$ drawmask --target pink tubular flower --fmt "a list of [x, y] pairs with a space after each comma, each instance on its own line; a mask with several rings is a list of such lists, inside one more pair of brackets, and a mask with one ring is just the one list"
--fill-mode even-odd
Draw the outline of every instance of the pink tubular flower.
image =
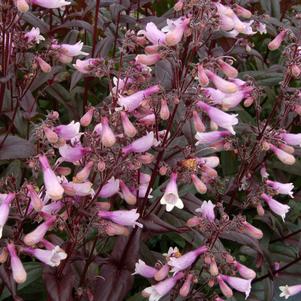
[[92, 195], [94, 194], [94, 190], [92, 189], [92, 185], [94, 185], [90, 182], [88, 181], [86, 182], [79, 183], [69, 182], [63, 182], [62, 185], [66, 194], [72, 196], [85, 196]]
[[39, 41], [44, 41], [45, 39], [40, 33], [40, 29], [37, 27], [33, 27], [30, 31], [25, 34], [24, 36], [26, 39], [28, 43], [34, 42], [34, 43], [38, 44], [41, 42]]
[[120, 180], [120, 186], [122, 198], [130, 205], [132, 205], [136, 204], [137, 200], [136, 195], [132, 192], [130, 190], [122, 180]]
[[135, 275], [137, 274], [142, 276], [146, 278], [153, 278], [154, 276], [157, 271], [156, 269], [150, 266], [149, 266], [143, 261], [139, 259], [137, 263], [135, 265], [135, 272], [131, 275]]
[[244, 232], [250, 236], [256, 239], [261, 239], [263, 236], [263, 232], [259, 229], [255, 227], [246, 221], [245, 221], [241, 224], [243, 224], [243, 232]]
[[209, 144], [217, 142], [217, 141], [222, 139], [231, 135], [232, 134], [228, 131], [212, 131], [210, 132], [206, 132], [202, 133], [200, 132], [196, 133], [195, 137], [198, 141], [197, 140], [196, 145], [203, 144]]
[[215, 220], [215, 216], [214, 209], [216, 207], [210, 200], [208, 201], [203, 201], [201, 207], [195, 210], [196, 212], [201, 213], [202, 217], [207, 219], [212, 222]]
[[235, 262], [234, 264], [236, 268], [239, 273], [243, 278], [248, 279], [250, 280], [255, 278], [256, 277], [256, 273], [251, 269], [240, 263], [236, 261]]
[[19, 12], [24, 13], [25, 13], [29, 10], [29, 6], [26, 0], [16, 0], [15, 3], [16, 6]]
[[285, 29], [281, 31], [268, 45], [269, 50], [274, 51], [278, 49], [285, 38], [287, 33], [287, 30]]
[[229, 64], [225, 62], [221, 59], [218, 59], [218, 64], [219, 64], [221, 69], [228, 78], [236, 78], [238, 76], [238, 72], [236, 68], [235, 68]]
[[235, 8], [235, 13], [236, 11], [237, 15], [242, 17], [248, 19], [252, 17], [252, 13], [248, 10], [241, 6], [237, 4], [236, 3], [234, 10]]
[[186, 278], [184, 283], [180, 289], [179, 294], [179, 295], [183, 297], [187, 297], [190, 291], [192, 282], [193, 280], [193, 276], [192, 274], [188, 274]]
[[301, 146], [301, 134], [284, 133], [282, 135], [281, 133], [281, 138], [288, 144], [295, 146]]
[[85, 127], [89, 126], [92, 120], [95, 109], [95, 108], [91, 107], [93, 108], [91, 108], [81, 117], [80, 122], [81, 126]]
[[207, 192], [207, 188], [205, 184], [205, 183], [202, 182], [197, 176], [198, 175], [192, 174], [191, 173], [191, 178], [193, 182], [195, 189], [201, 194], [205, 194]]
[[168, 107], [167, 100], [164, 98], [162, 98], [161, 103], [160, 114], [160, 118], [163, 120], [168, 120], [170, 116], [170, 112]]
[[38, 64], [42, 72], [47, 73], [51, 72], [52, 68], [50, 64], [49, 64], [44, 60], [40, 57], [36, 57], [36, 61]]
[[97, 66], [100, 62], [100, 59], [94, 58], [90, 58], [88, 59], [83, 60], [77, 59], [75, 63], [74, 65], [73, 63], [73, 67], [81, 73], [84, 74], [88, 74], [94, 71]]
[[93, 170], [94, 163], [93, 161], [89, 161], [84, 167], [83, 169], [79, 171], [73, 179], [74, 182], [81, 183], [87, 181], [91, 172], [92, 168]]
[[176, 173], [172, 173], [170, 180], [167, 185], [165, 190], [164, 194], [161, 199], [160, 202], [161, 205], [166, 205], [166, 210], [167, 212], [172, 211], [174, 207], [176, 207], [180, 209], [184, 209], [184, 205], [182, 201], [179, 196], [178, 191], [177, 184], [176, 179], [177, 181], [177, 175]]
[[6, 223], [9, 215], [10, 205], [14, 198], [15, 198], [15, 194], [13, 193], [8, 193], [5, 197], [1, 203], [0, 208], [0, 239], [2, 236], [2, 234], [4, 226]]
[[122, 226], [112, 222], [108, 222], [108, 223], [105, 227], [105, 231], [108, 236], [129, 236], [130, 233], [128, 228], [124, 226]]
[[197, 65], [198, 76], [199, 82], [201, 86], [206, 87], [209, 83], [209, 79], [202, 65], [200, 64]]
[[40, 211], [43, 207], [43, 203], [41, 199], [38, 195], [34, 188], [31, 184], [29, 184], [26, 186], [28, 193], [28, 195], [31, 200], [31, 201], [30, 205], [35, 209], [33, 210]]
[[11, 266], [13, 277], [16, 283], [20, 284], [25, 282], [27, 278], [27, 274], [22, 263], [20, 259], [17, 255], [15, 247], [16, 246], [12, 243], [7, 244], [7, 246], [11, 261]]
[[218, 90], [219, 90], [225, 93], [234, 93], [238, 91], [238, 86], [234, 83], [226, 80], [217, 75], [211, 71], [206, 69], [205, 71], [210, 80], [211, 80]]
[[156, 119], [155, 114], [151, 113], [152, 114], [148, 114], [143, 117], [139, 119], [139, 123], [146, 125], [144, 126], [154, 125], [156, 121]]
[[212, 121], [216, 123], [219, 126], [227, 130], [234, 135], [235, 135], [235, 130], [234, 132], [233, 126], [238, 124], [238, 119], [236, 118], [237, 114], [231, 114], [231, 115], [224, 112], [205, 103], [201, 101], [197, 101], [197, 106], [206, 112]]
[[160, 87], [159, 85], [155, 85], [141, 91], [139, 91], [129, 96], [125, 96], [119, 95], [118, 102], [118, 104], [122, 107], [124, 107], [126, 111], [131, 112], [133, 111], [140, 106], [141, 102], [147, 97], [151, 95], [160, 91]]
[[194, 110], [193, 113], [193, 121], [194, 127], [197, 132], [203, 132], [207, 129], [206, 128], [199, 115], [197, 111]]
[[157, 281], [161, 281], [167, 277], [169, 273], [170, 268], [168, 264], [164, 264], [159, 270], [157, 270], [154, 276], [154, 279]]
[[143, 290], [142, 295], [146, 297], [149, 297], [149, 301], [157, 301], [171, 291], [178, 281], [184, 277], [184, 273], [180, 272], [173, 277], [169, 278]]
[[230, 285], [231, 287], [240, 292], [245, 293], [247, 299], [250, 293], [251, 289], [251, 280], [242, 279], [242, 278], [235, 277], [224, 275], [221, 274], [222, 279]]
[[135, 61], [138, 63], [148, 66], [153, 65], [158, 62], [161, 58], [161, 55], [159, 53], [155, 53], [153, 54], [140, 54], [136, 56]]
[[124, 154], [135, 153], [141, 153], [145, 152], [151, 148], [153, 146], [154, 142], [154, 134], [155, 133], [151, 132], [146, 135], [132, 142], [132, 143], [125, 147], [123, 147], [122, 151]]
[[81, 160], [85, 155], [91, 151], [92, 150], [88, 147], [83, 147], [79, 144], [76, 145], [72, 147], [71, 145], [65, 144], [63, 146], [59, 147], [59, 152], [64, 161], [73, 163]]
[[81, 55], [89, 55], [89, 53], [83, 52], [82, 51], [83, 46], [83, 42], [80, 41], [74, 44], [62, 44], [60, 45], [56, 44], [52, 44], [51, 47], [52, 49], [59, 50], [60, 54], [61, 54], [64, 56], [72, 58], [73, 57]]
[[169, 30], [166, 35], [165, 39], [165, 43], [169, 46], [174, 46], [178, 44], [182, 39], [185, 31], [188, 27], [190, 20], [190, 18], [188, 18], [182, 17], [174, 21], [167, 20]]
[[288, 205], [286, 205], [282, 204], [274, 199], [270, 196], [265, 193], [262, 193], [261, 195], [262, 199], [266, 202], [271, 210], [276, 214], [282, 217], [282, 218], [284, 222], [285, 217], [288, 212], [290, 208]]
[[52, 250], [48, 250], [28, 248], [23, 248], [23, 250], [22, 251], [30, 255], [35, 257], [42, 262], [52, 267], [56, 267], [60, 265], [61, 260], [63, 260], [67, 258], [67, 254], [61, 249], [60, 250], [59, 246], [55, 246]]
[[204, 157], [196, 158], [198, 164], [204, 165], [204, 164], [212, 168], [213, 168], [217, 167], [220, 163], [220, 161], [218, 157], [216, 156], [207, 156], [209, 157]]
[[285, 297], [283, 298], [287, 299], [292, 296], [299, 294], [301, 291], [301, 285], [299, 284], [300, 285], [288, 286], [289, 285], [281, 286], [279, 288], [281, 292], [280, 295], [280, 297]]
[[72, 3], [64, 0], [31, 0], [31, 3], [42, 7], [44, 8], [53, 9], [60, 8], [70, 4]]
[[274, 152], [274, 153], [281, 162], [287, 165], [291, 165], [295, 164], [296, 160], [294, 156], [282, 150], [271, 144], [269, 144], [270, 150]]
[[294, 186], [293, 183], [281, 183], [276, 181], [266, 180], [267, 185], [268, 185], [276, 191], [277, 193], [282, 194], [288, 195], [292, 198], [294, 198], [293, 193]]
[[153, 22], [149, 22], [146, 26], [145, 31], [143, 30], [139, 31], [138, 34], [142, 34], [154, 45], [163, 45], [165, 42], [165, 33], [164, 33], [160, 30], [157, 27]]
[[102, 123], [101, 136], [101, 140], [102, 144], [106, 147], [112, 147], [116, 142], [116, 138], [114, 133], [109, 125], [109, 121], [107, 117], [103, 117], [102, 120], [101, 125]]
[[80, 133], [79, 132], [80, 128], [80, 124], [81, 123], [72, 121], [72, 122], [67, 125], [63, 125], [57, 126], [54, 130], [59, 136], [60, 137], [66, 140], [70, 140], [73, 138], [77, 137]]
[[108, 198], [114, 195], [119, 192], [120, 182], [120, 180], [116, 179], [113, 177], [108, 180], [108, 181], [101, 189], [98, 195], [99, 197], [104, 198]]
[[208, 249], [206, 246], [202, 246], [198, 248], [183, 255], [179, 257], [171, 257], [168, 262], [168, 265], [172, 267], [171, 273], [172, 272], [175, 274], [179, 272], [180, 271], [184, 270], [192, 265], [197, 259], [200, 255], [208, 251]]
[[137, 222], [137, 221], [140, 216], [139, 212], [137, 214], [137, 209], [134, 209], [130, 210], [125, 210], [105, 211], [99, 211], [98, 213], [98, 217], [110, 220], [115, 223], [121, 225], [126, 226], [130, 226], [135, 227], [136, 225], [142, 228], [143, 226], [141, 223]]
[[131, 138], [135, 136], [137, 134], [137, 130], [130, 120], [129, 119], [127, 113], [122, 111], [120, 114], [121, 118], [122, 125], [125, 135]]
[[54, 223], [56, 219], [54, 216], [51, 216], [50, 218], [41, 224], [31, 232], [25, 235], [23, 240], [26, 245], [31, 246], [35, 245], [36, 244], [42, 240], [49, 229]]
[[57, 177], [51, 168], [48, 161], [47, 157], [44, 155], [39, 155], [39, 159], [42, 169], [44, 181], [44, 184], [46, 188], [46, 192], [48, 196], [54, 200], [58, 200], [62, 198], [64, 192], [63, 188], [59, 182]]
[[218, 283], [221, 291], [226, 298], [231, 298], [233, 296], [233, 292], [231, 288], [225, 283], [221, 275], [218, 275], [217, 278]]

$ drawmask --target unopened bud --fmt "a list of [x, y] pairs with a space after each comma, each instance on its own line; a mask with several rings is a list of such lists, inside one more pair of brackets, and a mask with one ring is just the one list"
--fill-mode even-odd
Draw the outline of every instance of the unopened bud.
[[161, 101], [160, 118], [163, 120], [168, 120], [170, 115], [170, 112], [168, 106], [167, 101], [164, 97]]

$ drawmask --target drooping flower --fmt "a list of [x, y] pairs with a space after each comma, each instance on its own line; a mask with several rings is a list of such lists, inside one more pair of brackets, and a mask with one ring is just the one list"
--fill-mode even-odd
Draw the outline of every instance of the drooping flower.
[[145, 30], [142, 30], [137, 33], [143, 35], [154, 45], [163, 45], [165, 42], [165, 33], [158, 29], [156, 25], [152, 22], [148, 22], [150, 23], [147, 23]]
[[207, 129], [206, 128], [199, 115], [197, 111], [194, 110], [193, 113], [193, 121], [194, 127], [197, 132], [203, 132]]
[[287, 33], [287, 30], [285, 29], [281, 31], [268, 45], [269, 50], [274, 51], [278, 49], [285, 38]]
[[155, 85], [141, 91], [139, 91], [128, 96], [124, 96], [120, 95], [119, 94], [118, 103], [121, 107], [125, 108], [126, 111], [131, 112], [133, 111], [140, 106], [140, 105], [145, 98], [155, 93], [160, 91], [160, 87], [159, 85]]
[[233, 126], [238, 124], [238, 119], [236, 118], [237, 114], [228, 114], [201, 101], [197, 101], [197, 106], [206, 112], [212, 121], [216, 123], [219, 126], [227, 130], [234, 135], [235, 135], [235, 130], [234, 132]]
[[281, 162], [287, 165], [291, 165], [295, 164], [296, 160], [294, 156], [282, 150], [271, 144], [269, 144], [270, 150], [274, 152], [274, 153]]
[[250, 293], [251, 289], [251, 280], [244, 279], [221, 274], [222, 279], [230, 285], [231, 287], [240, 292], [245, 293], [247, 299]]
[[94, 58], [90, 58], [88, 59], [83, 60], [77, 59], [75, 63], [74, 65], [73, 63], [73, 67], [81, 73], [84, 74], [88, 74], [94, 71], [97, 66], [100, 62], [100, 59]]
[[122, 180], [120, 180], [120, 184], [121, 194], [122, 198], [130, 205], [132, 205], [136, 204], [137, 200], [136, 196], [127, 186]]
[[101, 140], [102, 144], [106, 147], [111, 147], [116, 143], [116, 139], [115, 135], [113, 131], [109, 125], [109, 121], [107, 117], [103, 117], [102, 120], [101, 125], [102, 123], [101, 134]]
[[289, 285], [281, 286], [279, 288], [281, 292], [280, 295], [280, 297], [285, 297], [283, 298], [287, 299], [292, 296], [299, 294], [301, 291], [301, 285], [299, 284], [300, 285], [288, 286]]
[[191, 286], [193, 279], [193, 274], [188, 274], [185, 280], [185, 281], [180, 289], [179, 294], [179, 295], [183, 297], [187, 297], [189, 294], [191, 287]]
[[6, 245], [10, 256], [11, 266], [13, 278], [14, 279], [16, 283], [20, 284], [25, 282], [27, 278], [27, 274], [21, 261], [16, 252], [16, 249], [14, 244], [12, 243], [10, 243]]
[[191, 174], [191, 178], [194, 185], [194, 186], [199, 193], [201, 194], [205, 194], [207, 192], [207, 188], [204, 182], [197, 177], [197, 175], [193, 174]]
[[40, 33], [40, 29], [37, 27], [33, 27], [29, 32], [25, 33], [24, 37], [25, 37], [28, 43], [35, 42], [33, 43], [39, 44], [40, 42], [45, 40], [45, 39]]
[[237, 270], [242, 277], [246, 279], [250, 279], [250, 280], [255, 278], [256, 277], [256, 273], [251, 269], [240, 263], [236, 261], [235, 262], [234, 264]]
[[153, 278], [155, 274], [158, 270], [153, 267], [152, 267], [148, 265], [143, 261], [140, 258], [137, 263], [135, 265], [135, 272], [131, 275], [135, 275], [137, 274], [142, 276], [146, 278]]
[[98, 195], [100, 197], [104, 198], [108, 198], [118, 193], [119, 192], [120, 182], [119, 180], [113, 177], [108, 180], [108, 181], [101, 189]]
[[182, 39], [185, 31], [188, 27], [190, 20], [190, 18], [182, 17], [174, 21], [167, 19], [167, 24], [166, 30], [168, 30], [165, 37], [165, 41], [166, 45], [170, 46], [174, 46], [178, 44]]
[[215, 220], [215, 216], [214, 209], [216, 207], [210, 200], [208, 201], [203, 201], [201, 207], [195, 210], [196, 212], [201, 213], [202, 217], [207, 219], [212, 222]]
[[232, 66], [226, 62], [221, 59], [218, 59], [218, 64], [219, 64], [221, 69], [228, 78], [236, 78], [238, 75], [238, 73], [237, 69]]
[[56, 44], [52, 44], [51, 47], [52, 49], [57, 50], [63, 55], [71, 58], [76, 56], [83, 55], [85, 56], [90, 54], [82, 51], [83, 46], [83, 42], [80, 41], [74, 44], [60, 44], [62, 45]]
[[59, 246], [55, 246], [52, 250], [45, 250], [37, 248], [36, 249], [30, 248], [23, 248], [22, 251], [26, 253], [35, 257], [42, 262], [52, 267], [56, 267], [60, 265], [61, 260], [67, 259], [67, 255], [64, 251], [63, 253], [62, 250]]
[[62, 138], [66, 140], [70, 140], [76, 137], [81, 133], [79, 133], [80, 127], [80, 123], [78, 122], [73, 121], [67, 125], [62, 125], [55, 127], [54, 131]]
[[168, 107], [167, 100], [164, 98], [161, 99], [160, 117], [163, 120], [168, 120], [170, 116], [170, 112]]
[[45, 60], [38, 56], [36, 58], [36, 62], [37, 62], [42, 72], [47, 73], [51, 72], [52, 68], [50, 64], [48, 64]]
[[233, 292], [231, 288], [226, 284], [221, 275], [218, 275], [217, 278], [217, 282], [218, 280], [219, 287], [221, 291], [226, 298], [231, 298], [233, 296]]
[[197, 140], [196, 145], [203, 144], [209, 144], [217, 142], [217, 141], [222, 139], [231, 135], [232, 134], [228, 131], [212, 131], [210, 132], [197, 132], [195, 136], [195, 137], [198, 141]]
[[130, 120], [129, 119], [127, 113], [122, 111], [120, 114], [121, 118], [122, 125], [125, 135], [131, 138], [135, 136], [137, 134], [137, 130]]
[[217, 75], [211, 71], [206, 69], [205, 71], [208, 77], [213, 83], [216, 87], [217, 89], [225, 93], [234, 93], [238, 91], [238, 86], [234, 83], [226, 80]]
[[282, 194], [288, 195], [292, 198], [294, 198], [293, 193], [294, 186], [293, 183], [281, 183], [276, 181], [266, 180], [267, 185], [268, 185], [276, 191], [277, 193]]
[[31, 3], [42, 7], [45, 8], [52, 9], [61, 8], [67, 5], [69, 5], [72, 3], [64, 0], [31, 0]]
[[138, 63], [148, 66], [154, 65], [156, 63], [161, 59], [161, 55], [159, 53], [155, 53], [153, 54], [140, 54], [136, 56], [135, 61]]
[[270, 196], [265, 193], [262, 193], [261, 195], [262, 199], [266, 202], [271, 210], [276, 214], [282, 217], [282, 218], [284, 222], [285, 217], [288, 212], [290, 208], [288, 205], [285, 205], [277, 201]]
[[41, 199], [38, 195], [34, 188], [31, 184], [29, 184], [26, 186], [28, 193], [28, 195], [31, 201], [30, 205], [35, 209], [33, 210], [40, 211], [44, 205]]
[[137, 213], [137, 209], [133, 209], [131, 210], [125, 210], [105, 211], [99, 211], [98, 214], [99, 217], [110, 220], [115, 223], [121, 225], [126, 226], [130, 226], [135, 227], [136, 225], [142, 228], [144, 226], [140, 223], [136, 221], [139, 219], [140, 215], [141, 214]]
[[66, 182], [68, 181], [64, 182], [63, 181], [62, 185], [66, 194], [72, 196], [83, 196], [94, 195], [94, 191], [92, 188], [92, 183], [88, 181], [80, 183], [70, 182]]
[[64, 191], [64, 190], [60, 183], [57, 177], [51, 168], [48, 161], [47, 157], [44, 155], [39, 155], [39, 159], [42, 169], [44, 181], [44, 184], [46, 188], [46, 192], [48, 196], [54, 200], [58, 200], [62, 198]]
[[176, 173], [172, 173], [170, 180], [167, 185], [165, 190], [164, 194], [161, 199], [160, 202], [161, 205], [166, 205], [166, 211], [172, 211], [174, 207], [176, 207], [180, 209], [184, 209], [184, 205], [182, 201], [179, 196], [178, 191], [177, 184], [176, 179], [177, 181], [177, 175]]
[[90, 107], [92, 108], [89, 108], [87, 112], [81, 117], [80, 122], [81, 126], [85, 127], [89, 126], [92, 120], [95, 109], [96, 108]]
[[146, 135], [132, 142], [132, 143], [125, 147], [123, 147], [122, 151], [124, 154], [135, 153], [142, 153], [148, 150], [153, 146], [154, 142], [154, 134], [155, 133], [151, 132]]
[[51, 216], [45, 221], [37, 227], [31, 232], [25, 235], [23, 240], [26, 245], [31, 246], [35, 245], [36, 244], [42, 240], [47, 232], [51, 226], [55, 223], [56, 219], [54, 216]]
[[197, 259], [201, 254], [203, 254], [208, 251], [208, 248], [206, 246], [202, 246], [198, 248], [183, 255], [179, 257], [170, 257], [168, 263], [172, 268], [171, 272], [173, 272], [175, 274], [179, 272], [180, 271], [184, 270], [192, 265]]
[[301, 134], [284, 133], [283, 132], [280, 136], [285, 142], [291, 145], [296, 146], [301, 146]]
[[184, 277], [184, 273], [180, 272], [181, 273], [177, 273], [174, 277], [169, 278], [143, 290], [142, 295], [146, 297], [149, 297], [149, 301], [157, 301], [161, 299], [164, 296], [171, 291], [178, 281]]
[[243, 224], [243, 232], [244, 232], [250, 236], [256, 239], [261, 239], [263, 236], [263, 232], [259, 229], [252, 225], [246, 221], [245, 221], [241, 224]]
[[83, 147], [79, 144], [77, 144], [74, 146], [69, 145], [67, 144], [62, 145], [64, 146], [59, 147], [59, 152], [64, 161], [73, 163], [81, 160], [85, 155], [91, 151], [92, 150], [88, 147]]
[[11, 202], [12, 202], [15, 197], [15, 194], [13, 193], [8, 193], [3, 199], [0, 206], [0, 238], [2, 237], [3, 229], [8, 219], [10, 207]]
[[88, 179], [92, 169], [93, 169], [94, 163], [93, 161], [89, 161], [84, 167], [84, 168], [77, 173], [73, 179], [74, 182], [80, 183], [84, 182]]

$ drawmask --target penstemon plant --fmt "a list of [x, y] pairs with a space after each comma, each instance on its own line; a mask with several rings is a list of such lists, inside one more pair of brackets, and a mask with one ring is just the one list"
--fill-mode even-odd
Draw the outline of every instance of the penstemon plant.
[[299, 187], [301, 134], [299, 134], [301, 109], [301, 43], [300, 39], [301, 7], [292, 1], [215, 1], [211, 0], [147, 1], [125, 1], [3, 0], [0, 7], [1, 76], [0, 81], [0, 107], [1, 121], [0, 158], [3, 169], [0, 185], [0, 281], [1, 300], [101, 301], [174, 300], [279, 300], [301, 294], [299, 227], [300, 222]]

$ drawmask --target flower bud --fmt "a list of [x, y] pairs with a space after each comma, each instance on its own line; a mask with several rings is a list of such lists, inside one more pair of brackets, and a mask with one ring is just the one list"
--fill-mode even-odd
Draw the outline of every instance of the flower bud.
[[32, 185], [29, 184], [26, 186], [28, 191], [28, 196], [30, 197], [31, 201], [31, 205], [36, 211], [40, 211], [43, 207], [43, 203], [41, 199], [40, 198]]
[[278, 49], [285, 38], [287, 33], [287, 30], [282, 30], [268, 45], [268, 47], [270, 51], [274, 51]]
[[148, 165], [146, 164], [151, 164], [154, 160], [155, 159], [154, 155], [153, 155], [149, 153], [144, 153], [146, 154], [142, 154], [137, 157], [138, 160], [143, 164]]
[[197, 132], [203, 132], [207, 129], [206, 128], [199, 115], [197, 111], [194, 110], [193, 113], [193, 121], [194, 127]]
[[218, 63], [220, 66], [220, 67], [224, 73], [228, 78], [236, 78], [238, 76], [238, 72], [236, 68], [235, 68], [229, 64], [225, 62], [221, 59], [220, 60], [219, 58]]
[[136, 196], [134, 195], [122, 180], [120, 180], [120, 187], [123, 199], [128, 203], [126, 204], [132, 205], [136, 204], [137, 200]]
[[102, 144], [106, 147], [112, 147], [116, 142], [116, 138], [112, 130], [109, 125], [108, 119], [107, 117], [103, 117], [102, 120], [102, 125], [101, 140]]
[[40, 69], [41, 67], [42, 72], [47, 73], [51, 72], [52, 68], [47, 62], [40, 57], [37, 57], [36, 60], [38, 62]]
[[89, 126], [92, 120], [95, 108], [94, 110], [94, 108], [90, 108], [81, 118], [80, 120], [80, 124], [84, 127], [85, 127]]
[[122, 111], [120, 114], [121, 115], [121, 119], [123, 128], [125, 135], [131, 138], [135, 136], [137, 134], [137, 130], [129, 119], [127, 115], [127, 113]]
[[170, 268], [168, 264], [165, 264], [155, 273], [154, 278], [156, 281], [161, 281], [165, 279], [168, 275]]
[[291, 165], [295, 164], [296, 160], [294, 156], [278, 148], [271, 144], [270, 145], [270, 150], [274, 152], [274, 153], [281, 162], [287, 165]]
[[49, 143], [53, 144], [57, 143], [58, 139], [59, 139], [57, 134], [52, 130], [49, 128], [45, 126], [43, 129], [46, 137], [49, 142]]
[[226, 298], [231, 298], [233, 296], [233, 292], [230, 287], [226, 284], [220, 275], [218, 275], [217, 278], [218, 283], [221, 291]]
[[163, 120], [167, 120], [169, 119], [170, 113], [167, 102], [168, 101], [164, 98], [162, 98], [161, 101], [160, 118]]
[[159, 53], [155, 53], [153, 54], [140, 54], [136, 56], [135, 61], [138, 63], [148, 66], [153, 65], [158, 62], [161, 58], [161, 55]]
[[4, 247], [1, 249], [0, 256], [0, 263], [2, 264], [6, 262], [8, 258], [8, 251], [6, 247]]
[[187, 226], [189, 227], [193, 227], [198, 226], [201, 222], [200, 218], [196, 216], [192, 216], [194, 217], [189, 218], [186, 223]]
[[298, 78], [300, 76], [301, 72], [301, 70], [299, 66], [295, 64], [293, 64], [291, 68], [291, 72], [293, 76], [293, 77]]
[[252, 13], [248, 10], [241, 6], [237, 4], [236, 4], [234, 9], [235, 9], [236, 14], [241, 17], [248, 19], [252, 17]]
[[212, 276], [217, 276], [219, 273], [218, 268], [216, 262], [214, 258], [211, 258], [211, 261], [209, 267], [209, 272], [211, 275]]
[[60, 175], [66, 176], [70, 175], [72, 170], [70, 169], [72, 168], [60, 166], [56, 168], [56, 172]]
[[16, 6], [19, 12], [24, 13], [25, 13], [29, 10], [29, 6], [26, 0], [16, 0], [15, 3]]
[[94, 163], [93, 161], [89, 161], [81, 171], [79, 171], [73, 179], [74, 182], [81, 183], [86, 181], [87, 180], [88, 180], [90, 173], [93, 167]]
[[259, 229], [255, 227], [249, 223], [245, 221], [241, 224], [243, 224], [243, 232], [244, 232], [252, 237], [256, 239], [261, 239], [263, 236], [263, 232]]
[[202, 65], [200, 64], [198, 64], [197, 69], [198, 73], [198, 77], [200, 85], [203, 87], [204, 87], [208, 86], [209, 82], [209, 79]]
[[206, 69], [205, 71], [210, 80], [213, 82], [217, 89], [225, 93], [234, 93], [238, 91], [238, 86], [235, 84], [222, 78], [211, 71]]
[[97, 165], [97, 167], [98, 171], [102, 172], [106, 169], [106, 165], [104, 161], [102, 160], [100, 160]]
[[192, 174], [191, 177], [192, 180], [195, 188], [200, 194], [205, 194], [207, 192], [207, 188], [205, 184], [194, 174]]
[[184, 0], [178, 0], [175, 4], [173, 8], [174, 8], [174, 10], [178, 12], [179, 11], [183, 9], [184, 2], [182, 1]]
[[286, 152], [286, 153], [293, 154], [295, 151], [294, 147], [291, 146], [283, 143], [280, 143], [279, 146], [279, 148]]
[[244, 101], [244, 105], [245, 107], [249, 107], [253, 104], [254, 100], [254, 98], [252, 97], [247, 97]]
[[260, 203], [256, 206], [257, 214], [260, 216], [264, 216], [265, 212], [265, 211], [262, 205]]
[[191, 284], [193, 279], [193, 275], [192, 274], [188, 274], [188, 276], [186, 278], [184, 283], [180, 289], [179, 294], [179, 295], [183, 297], [187, 297], [189, 293], [191, 288]]
[[27, 274], [22, 263], [20, 259], [17, 255], [15, 247], [13, 243], [9, 243], [7, 246], [8, 251], [10, 256], [12, 273], [13, 275], [13, 279], [14, 279], [16, 283], [20, 284], [25, 282], [27, 278]]
[[128, 229], [124, 226], [120, 225], [110, 222], [106, 225], [105, 230], [106, 234], [109, 236], [113, 236], [117, 235], [124, 236], [129, 236], [130, 233]]

